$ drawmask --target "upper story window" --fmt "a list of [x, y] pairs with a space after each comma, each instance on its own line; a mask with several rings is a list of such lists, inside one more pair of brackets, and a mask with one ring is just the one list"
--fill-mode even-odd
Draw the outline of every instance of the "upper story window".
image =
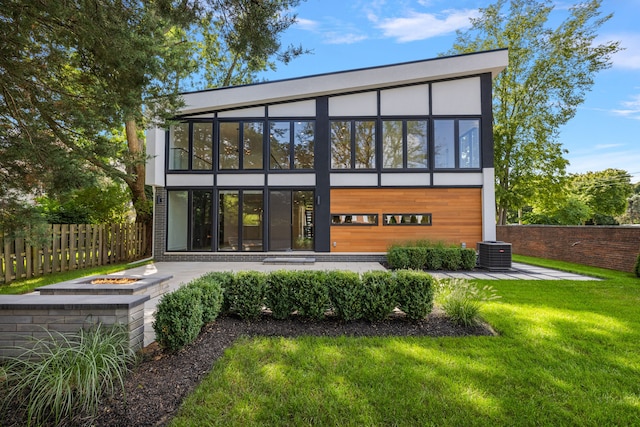
[[270, 143], [269, 167], [273, 170], [300, 169], [314, 169], [314, 161], [315, 122], [311, 121], [273, 121], [269, 123], [270, 131], [269, 135]]
[[264, 122], [260, 121], [245, 121], [243, 122], [220, 122], [219, 127], [219, 170], [234, 170], [243, 169], [248, 170], [264, 168], [263, 156]]
[[170, 127], [169, 138], [169, 155], [168, 170], [212, 170], [213, 166], [213, 147], [212, 143], [213, 125], [209, 122], [193, 122], [191, 123], [179, 123]]
[[448, 169], [459, 168], [463, 169], [470, 168], [480, 168], [480, 150], [479, 129], [480, 123], [478, 119], [436, 119], [434, 122], [434, 146], [435, 168], [444, 169]]
[[376, 120], [333, 120], [330, 122], [331, 144], [331, 169], [376, 169]]
[[427, 169], [429, 166], [428, 145], [428, 120], [384, 120], [382, 130], [382, 140], [383, 168], [388, 169]]

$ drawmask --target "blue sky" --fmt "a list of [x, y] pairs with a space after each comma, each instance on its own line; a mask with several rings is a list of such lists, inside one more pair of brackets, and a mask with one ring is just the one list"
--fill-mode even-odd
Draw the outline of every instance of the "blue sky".
[[[493, 2], [473, 0], [352, 0], [306, 0], [296, 10], [298, 22], [284, 33], [283, 44], [299, 44], [314, 52], [296, 59], [286, 66], [281, 64], [276, 71], [263, 73], [260, 77], [269, 80], [274, 80], [432, 58], [449, 50], [453, 44], [456, 30], [468, 28], [470, 17], [477, 16], [478, 8], [487, 6]], [[614, 168], [624, 169], [632, 175], [632, 182], [640, 182], [640, 24], [640, 0], [604, 0], [601, 11], [615, 14], [599, 31], [599, 41], [620, 41], [625, 50], [614, 57], [613, 66], [597, 75], [594, 86], [574, 118], [561, 129], [559, 140], [569, 152], [566, 157], [570, 161], [569, 172], [576, 173]], [[552, 18], [561, 20], [568, 7], [578, 1], [557, 0]]]

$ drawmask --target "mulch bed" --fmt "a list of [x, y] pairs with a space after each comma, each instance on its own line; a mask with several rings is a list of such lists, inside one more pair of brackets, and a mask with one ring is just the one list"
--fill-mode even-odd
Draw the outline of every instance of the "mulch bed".
[[[453, 325], [441, 312], [434, 311], [426, 320], [415, 322], [406, 320], [400, 313], [385, 321], [377, 322], [356, 321], [352, 322], [343, 322], [329, 318], [321, 321], [313, 321], [298, 319], [276, 320], [266, 313], [258, 320], [249, 322], [230, 317], [222, 317], [206, 326], [195, 342], [175, 353], [165, 353], [155, 343], [142, 350], [142, 360], [133, 367], [125, 382], [126, 399], [120, 394], [104, 401], [100, 409], [99, 417], [90, 425], [95, 426], [165, 426], [175, 414], [184, 398], [197, 386], [223, 352], [240, 336], [272, 336], [287, 337], [310, 336], [343, 336], [364, 337], [387, 336], [429, 336], [434, 337], [449, 336], [496, 335], [490, 326], [482, 324], [468, 328]], [[0, 425], [9, 426], [23, 425], [22, 421], [16, 419], [10, 414], [3, 414], [0, 418]]]

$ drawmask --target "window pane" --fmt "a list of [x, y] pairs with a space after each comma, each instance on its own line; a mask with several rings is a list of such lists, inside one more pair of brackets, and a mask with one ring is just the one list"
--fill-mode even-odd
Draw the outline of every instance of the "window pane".
[[264, 125], [263, 122], [245, 122], [243, 128], [244, 133], [243, 136], [244, 139], [243, 144], [243, 169], [263, 169], [263, 129]]
[[269, 198], [269, 250], [274, 251], [283, 251], [292, 249], [292, 221], [291, 217], [292, 209], [292, 200], [291, 191], [286, 190], [278, 191], [271, 190]]
[[192, 250], [211, 250], [212, 236], [212, 192], [203, 190], [194, 190], [192, 194], [192, 245]]
[[168, 198], [167, 241], [167, 251], [176, 251], [187, 250], [188, 222], [188, 191], [168, 191]]
[[434, 120], [434, 127], [435, 151], [435, 168], [455, 168], [455, 158], [454, 135], [454, 120]]
[[219, 250], [224, 251], [235, 251], [239, 250], [239, 228], [238, 217], [239, 195], [239, 191], [220, 191], [219, 196], [219, 222], [218, 226], [219, 232], [218, 238]]
[[294, 122], [294, 168], [299, 169], [314, 169], [314, 151], [315, 129], [315, 122], [309, 121], [304, 122]]
[[188, 137], [189, 123], [179, 123], [181, 124], [174, 125], [170, 127], [169, 154], [169, 170], [188, 170], [189, 152], [189, 144]]
[[428, 126], [427, 121], [407, 121], [407, 168], [428, 168]]
[[375, 139], [375, 121], [355, 121], [355, 143], [356, 157], [355, 168], [374, 169], [376, 166]]
[[270, 122], [270, 169], [290, 169], [290, 122]]
[[263, 191], [243, 191], [243, 203], [242, 220], [243, 224], [242, 246], [242, 250], [249, 251], [263, 251]]
[[383, 121], [383, 168], [403, 168], [403, 121]]
[[459, 148], [460, 152], [459, 167], [462, 168], [480, 168], [480, 155], [479, 132], [479, 120], [459, 120]]
[[314, 222], [314, 195], [313, 191], [293, 191], [293, 206], [292, 217], [293, 239], [293, 250], [313, 250]]
[[212, 123], [197, 123], [197, 122], [193, 124], [193, 148], [192, 169], [197, 170], [211, 170], [213, 166], [212, 163]]
[[239, 123], [235, 122], [227, 122], [225, 123], [220, 123], [219, 130], [220, 130], [219, 141], [219, 169], [239, 169]]
[[331, 168], [336, 169], [347, 168], [351, 168], [351, 123], [348, 121], [331, 121]]

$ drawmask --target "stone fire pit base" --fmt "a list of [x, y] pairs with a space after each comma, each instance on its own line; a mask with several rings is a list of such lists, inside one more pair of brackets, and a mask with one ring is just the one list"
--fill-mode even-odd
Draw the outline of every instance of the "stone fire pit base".
[[[40, 295], [140, 295], [144, 294], [154, 298], [163, 295], [168, 289], [168, 281], [174, 276], [153, 274], [148, 276], [140, 276], [136, 275], [126, 276], [91, 276], [58, 283], [34, 289], [40, 292]], [[115, 278], [130, 283], [98, 283], [104, 281], [112, 282]]]

